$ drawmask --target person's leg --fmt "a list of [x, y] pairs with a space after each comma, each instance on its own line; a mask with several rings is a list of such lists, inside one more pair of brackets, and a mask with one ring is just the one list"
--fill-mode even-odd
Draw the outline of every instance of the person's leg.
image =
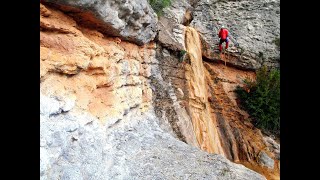
[[219, 44], [219, 50], [221, 53], [222, 49], [222, 44]]
[[219, 44], [219, 50], [221, 53], [222, 49], [222, 45], [223, 41], [224, 40], [220, 39]]
[[225, 41], [226, 43], [225, 49], [229, 48], [228, 47], [229, 39], [228, 37]]

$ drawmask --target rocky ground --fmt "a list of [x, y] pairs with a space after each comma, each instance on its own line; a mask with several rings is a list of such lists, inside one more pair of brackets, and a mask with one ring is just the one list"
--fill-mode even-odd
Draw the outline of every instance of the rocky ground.
[[[112, 123], [107, 123], [104, 127], [100, 124], [97, 118], [87, 113], [72, 111], [73, 112], [58, 113], [53, 111], [49, 113], [42, 113], [40, 117], [40, 123], [41, 127], [40, 132], [41, 136], [40, 141], [40, 179], [152, 179], [240, 179], [266, 179], [257, 173], [246, 168], [242, 165], [234, 164], [220, 155], [207, 153], [184, 143], [176, 139], [161, 129], [155, 121], [156, 117], [151, 113], [145, 113], [139, 116], [136, 111], [131, 111], [120, 121]], [[51, 103], [60, 103], [55, 99], [44, 98], [47, 100], [42, 100], [42, 107]]]

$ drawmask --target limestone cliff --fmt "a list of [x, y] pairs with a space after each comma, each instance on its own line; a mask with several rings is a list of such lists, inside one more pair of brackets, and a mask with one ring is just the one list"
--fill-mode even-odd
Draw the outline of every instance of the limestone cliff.
[[[255, 78], [254, 70], [263, 64], [256, 56], [233, 52], [233, 46], [228, 54], [223, 59], [214, 51], [215, 45], [208, 43], [208, 35], [203, 30], [203, 23], [209, 22], [206, 12], [200, 9], [210, 4], [210, 9], [219, 16], [213, 7], [226, 6], [232, 8], [228, 0], [224, 6], [217, 1], [175, 0], [165, 10], [159, 21], [147, 1], [94, 0], [96, 1], [43, 0], [40, 4], [40, 162], [40, 179], [227, 179], [279, 179], [280, 159], [280, 145], [271, 138], [264, 135], [247, 120], [249, 115], [238, 107], [236, 96], [233, 91], [237, 85], [242, 85], [242, 80], [246, 77]], [[278, 66], [271, 57], [269, 65]], [[275, 58], [279, 51], [267, 54]], [[252, 3], [245, 1], [241, 1], [240, 5]], [[277, 5], [277, 1], [268, 2], [272, 5]], [[247, 48], [255, 52], [250, 47], [251, 40]]]
[[[186, 43], [187, 55], [183, 63], [184, 68], [181, 69], [177, 68], [175, 72], [172, 67], [167, 67], [168, 61], [179, 63], [179, 59], [174, 57], [174, 53], [169, 54], [169, 51], [163, 50], [157, 59], [165, 59], [166, 62], [160, 65], [162, 69], [161, 74], [166, 84], [180, 97], [175, 99], [176, 103], [165, 107], [156, 107], [158, 117], [164, 119], [169, 119], [165, 121], [171, 122], [172, 130], [175, 134], [179, 134], [178, 138], [194, 146], [194, 142], [189, 142], [192, 135], [197, 139], [197, 146], [202, 149], [208, 152], [221, 154], [234, 162], [241, 163], [263, 174], [270, 179], [279, 179], [278, 155], [280, 146], [275, 142], [269, 143], [259, 129], [255, 128], [248, 120], [248, 114], [239, 108], [235, 94], [233, 91], [237, 85], [242, 85], [245, 78], [255, 79], [255, 73], [226, 66], [221, 63], [204, 62], [202, 56], [200, 38], [198, 32], [194, 29], [190, 27], [186, 27], [185, 38]], [[179, 118], [179, 114], [175, 112], [177, 104], [181, 105], [188, 113], [193, 126], [194, 133], [187, 133], [188, 137], [178, 130], [186, 129], [186, 123], [177, 123]], [[272, 164], [268, 167], [259, 164], [259, 160], [260, 154], [266, 152], [276, 161], [269, 159], [268, 163]], [[160, 89], [164, 86], [156, 82], [156, 89]], [[275, 144], [276, 149], [270, 148], [271, 144]], [[166, 113], [166, 109], [171, 109], [171, 113]], [[160, 94], [155, 89], [154, 94]], [[178, 74], [181, 78], [177, 79]], [[188, 122], [188, 118], [184, 120]]]
[[117, 36], [123, 39], [142, 45], [154, 39], [156, 32], [157, 19], [155, 14], [152, 8], [148, 5], [147, 0], [134, 1], [128, 0], [106, 0], [108, 1], [94, 0], [87, 1], [85, 0], [80, 0], [76, 1], [72, 0], [41, 0], [41, 2], [49, 4], [53, 6], [57, 7], [65, 12], [69, 15], [73, 17], [84, 26], [93, 28], [111, 36]]
[[40, 70], [41, 92], [46, 96], [58, 99], [67, 99], [79, 110], [88, 111], [99, 118], [101, 122], [105, 122], [107, 117], [117, 120], [125, 115], [130, 109], [137, 108], [143, 111], [149, 108], [151, 101], [151, 90], [147, 82], [150, 75], [150, 64], [153, 58], [155, 44], [151, 43], [142, 47], [126, 42], [117, 43], [115, 38], [106, 37], [98, 31], [80, 27], [77, 27], [77, 23], [71, 18], [58, 11], [41, 6], [44, 11], [51, 14], [46, 17], [41, 14], [40, 21], [40, 61]]
[[[279, 55], [279, 50], [271, 39], [277, 38], [279, 30], [279, 19], [277, 6], [278, 1], [253, 3], [248, 1], [195, 1], [191, 2], [175, 0], [170, 7], [165, 9], [164, 14], [159, 20], [160, 27], [158, 41], [164, 47], [157, 50], [157, 58], [161, 62], [160, 69], [164, 80], [178, 96], [177, 103], [186, 109], [193, 125], [194, 134], [189, 132], [188, 136], [194, 135], [198, 142], [197, 146], [208, 152], [221, 154], [234, 162], [241, 163], [263, 174], [269, 179], [279, 179], [280, 148], [279, 144], [262, 134], [260, 130], [254, 127], [248, 120], [249, 115], [238, 107], [236, 96], [233, 91], [237, 85], [243, 86], [243, 80], [248, 77], [254, 80], [255, 76], [254, 70], [263, 65], [278, 67], [280, 63], [276, 60]], [[223, 13], [225, 8], [233, 13], [238, 13], [237, 8], [239, 4], [246, 8], [258, 7], [257, 12], [269, 15], [251, 19], [247, 18], [242, 19], [240, 23], [261, 24], [255, 30], [273, 32], [267, 35], [266, 39], [262, 36], [257, 39], [253, 38], [249, 41], [239, 41], [240, 47], [247, 47], [246, 52], [239, 53], [231, 41], [231, 48], [224, 54], [219, 54], [216, 49], [218, 25], [226, 22], [212, 22], [217, 19], [230, 18], [234, 17]], [[183, 123], [176, 123], [179, 115], [175, 111], [176, 105], [172, 104], [165, 107], [157, 107], [158, 111], [157, 116], [161, 117], [172, 124], [172, 131], [179, 135], [180, 140], [185, 141], [186, 137], [182, 136], [181, 129], [187, 129]], [[247, 34], [250, 39], [255, 33], [247, 33], [247, 26], [239, 26], [235, 23], [230, 30], [232, 36], [243, 37]], [[266, 52], [272, 52], [262, 61], [257, 50], [260, 46], [250, 45], [251, 41], [265, 48], [271, 47]], [[277, 7], [272, 10], [264, 11], [266, 6]], [[269, 27], [270, 19], [274, 19], [275, 23]], [[160, 90], [163, 86], [156, 83], [156, 87]], [[186, 50], [186, 55], [181, 55], [182, 50]], [[226, 6], [218, 10], [213, 7]], [[170, 114], [164, 112], [170, 109]], [[240, 31], [233, 31], [235, 27]], [[153, 94], [160, 94], [155, 90]], [[256, 55], [248, 53], [256, 52]], [[212, 13], [217, 14], [212, 17]], [[167, 38], [162, 38], [161, 34]], [[266, 161], [262, 160], [265, 156]], [[269, 38], [270, 41], [264, 41]]]
[[[230, 58], [225, 59], [231, 64], [246, 69], [256, 69], [263, 65], [279, 67], [280, 57], [280, 50], [276, 42], [278, 40], [280, 41], [280, 0], [259, 0], [255, 1], [245, 0], [238, 1], [200, 0], [194, 5], [193, 16], [193, 21], [189, 24], [200, 32], [203, 45], [203, 54], [207, 59], [216, 60], [220, 58], [217, 54], [218, 31], [219, 31], [221, 24], [227, 27], [232, 38], [230, 40], [230, 47], [227, 52], [229, 53]], [[235, 43], [238, 43], [238, 48]]]

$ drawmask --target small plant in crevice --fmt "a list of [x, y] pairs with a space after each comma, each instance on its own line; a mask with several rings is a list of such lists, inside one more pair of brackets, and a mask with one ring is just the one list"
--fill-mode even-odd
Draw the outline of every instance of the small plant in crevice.
[[240, 107], [248, 112], [253, 121], [252, 122], [258, 127], [278, 135], [280, 134], [280, 70], [274, 69], [269, 70], [266, 66], [264, 66], [257, 71], [257, 77], [256, 81], [253, 81], [248, 78], [244, 80], [244, 87], [237, 86], [235, 91], [240, 101]]
[[187, 56], [187, 51], [183, 50], [182, 50], [178, 53], [179, 61], [179, 62], [183, 62], [183, 59], [184, 61], [186, 54]]
[[160, 16], [163, 14], [163, 10], [166, 6], [167, 7], [171, 5], [171, 0], [148, 0], [148, 1], [152, 8], [157, 14], [159, 16]]

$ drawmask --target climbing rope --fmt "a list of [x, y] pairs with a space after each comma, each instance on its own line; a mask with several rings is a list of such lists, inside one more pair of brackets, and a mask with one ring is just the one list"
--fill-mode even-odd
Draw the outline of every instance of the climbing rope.
[[[222, 52], [220, 54], [220, 59], [224, 60], [225, 64], [226, 67], [226, 59], [229, 58], [229, 53], [228, 55], [229, 52], [224, 49], [226, 48], [223, 48]], [[225, 54], [226, 56], [226, 51], [227, 53], [227, 58], [226, 58]]]

